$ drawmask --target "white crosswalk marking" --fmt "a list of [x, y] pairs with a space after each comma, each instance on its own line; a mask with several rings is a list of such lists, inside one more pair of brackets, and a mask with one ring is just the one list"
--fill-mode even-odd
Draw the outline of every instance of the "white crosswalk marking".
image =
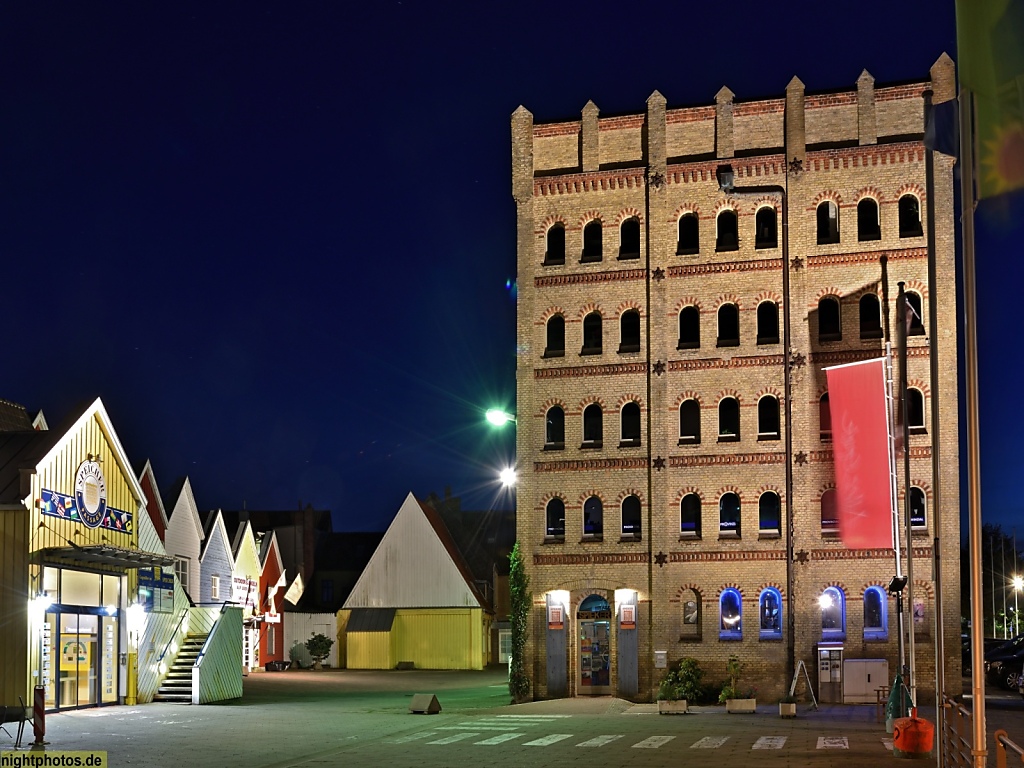
[[524, 734], [516, 732], [504, 733], [474, 743], [478, 745], [497, 745], [524, 735]]
[[402, 744], [428, 737], [437, 735], [437, 731], [427, 731], [425, 732], [420, 732], [387, 740], [387, 743], [398, 744]]
[[833, 737], [819, 736], [817, 743], [817, 749], [849, 749], [848, 738], [844, 736], [840, 737]]
[[601, 735], [580, 743], [575, 746], [579, 747], [599, 747], [621, 738], [624, 736], [622, 735]]
[[571, 715], [560, 714], [548, 715], [537, 715], [515, 714], [500, 714], [495, 716], [497, 718], [520, 719], [536, 720], [540, 721], [570, 718]]
[[758, 738], [752, 747], [752, 749], [781, 749], [786, 743], [787, 737], [783, 736], [763, 736]]
[[675, 738], [675, 736], [653, 736], [632, 745], [632, 748], [649, 749], [656, 749], [667, 743]]
[[696, 749], [713, 749], [721, 747], [728, 739], [730, 737], [709, 737], [711, 736], [703, 738], [691, 745], [691, 748]]
[[475, 723], [463, 723], [465, 724], [446, 726], [437, 726], [437, 730], [463, 730], [474, 729], [479, 730], [504, 731], [513, 730], [521, 727], [525, 724], [512, 724], [514, 723], [495, 725], [491, 725]]
[[547, 746], [572, 737], [573, 734], [552, 734], [529, 742], [525, 742], [523, 746]]
[[886, 750], [891, 752], [894, 748], [893, 739], [883, 738], [882, 743]]
[[476, 732], [464, 731], [450, 735], [444, 738], [426, 743], [433, 745], [445, 745], [481, 735]]

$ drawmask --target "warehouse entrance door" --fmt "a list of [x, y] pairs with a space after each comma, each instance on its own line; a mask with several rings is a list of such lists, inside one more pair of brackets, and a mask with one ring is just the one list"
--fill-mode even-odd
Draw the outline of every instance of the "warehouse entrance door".
[[577, 615], [579, 643], [579, 663], [577, 692], [581, 695], [606, 695], [611, 693], [610, 657], [611, 615], [609, 604], [606, 599], [598, 595], [590, 595], [582, 601]]

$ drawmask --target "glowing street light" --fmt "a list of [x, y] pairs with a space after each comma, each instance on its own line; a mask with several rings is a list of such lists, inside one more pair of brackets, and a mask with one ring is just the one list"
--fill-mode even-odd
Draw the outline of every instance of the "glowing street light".
[[1014, 599], [1014, 608], [1015, 614], [1014, 618], [1015, 622], [1015, 634], [1020, 634], [1019, 624], [1018, 597], [1021, 590], [1024, 589], [1024, 577], [1019, 575], [1015, 575], [1012, 580], [1012, 584], [1015, 592]]
[[488, 409], [485, 414], [487, 421], [494, 426], [501, 427], [508, 423], [516, 423], [516, 417], [509, 413], [500, 409]]
[[515, 469], [511, 467], [508, 467], [501, 470], [499, 477], [502, 483], [506, 487], [512, 487], [516, 484], [517, 478], [517, 474]]

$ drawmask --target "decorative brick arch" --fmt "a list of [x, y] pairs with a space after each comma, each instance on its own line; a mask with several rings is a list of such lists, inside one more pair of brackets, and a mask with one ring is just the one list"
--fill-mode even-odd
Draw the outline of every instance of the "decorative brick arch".
[[559, 491], [545, 493], [541, 498], [540, 510], [545, 510], [549, 502], [553, 499], [557, 498], [565, 504], [567, 499], [563, 493]]
[[922, 392], [925, 397], [930, 397], [930, 386], [927, 381], [920, 379], [913, 378], [908, 380], [907, 384], [909, 388], [914, 388]]
[[757, 589], [759, 597], [765, 590], [770, 589], [776, 590], [785, 601], [786, 597], [786, 594], [784, 586], [777, 582], [770, 581], [764, 582]]
[[[931, 502], [932, 498], [932, 486], [927, 482], [917, 478], [911, 478], [910, 486], [920, 488], [925, 494], [927, 502]], [[902, 501], [905, 497], [906, 489], [905, 487], [901, 487], [898, 493], [898, 499]]]
[[616, 504], [620, 510], [623, 502], [628, 496], [635, 496], [640, 500], [642, 507], [647, 504], [641, 491], [631, 488], [627, 488], [619, 493]]
[[912, 279], [906, 282], [905, 287], [906, 291], [911, 291], [916, 293], [923, 298], [921, 299], [927, 298], [928, 291], [927, 290], [927, 286], [923, 281]]
[[695, 306], [700, 313], [701, 309], [701, 304], [699, 298], [692, 296], [685, 296], [676, 302], [674, 312], [671, 316], [673, 317], [678, 316], [682, 309], [688, 306]]
[[909, 194], [914, 196], [918, 199], [919, 203], [924, 203], [926, 199], [925, 189], [921, 185], [914, 183], [907, 183], [900, 186], [896, 194], [895, 199], [897, 201], [903, 196]]
[[763, 388], [756, 394], [754, 399], [758, 401], [763, 397], [768, 395], [772, 396], [779, 401], [780, 405], [783, 403], [783, 394], [775, 387], [770, 385]]
[[727, 199], [720, 201], [714, 209], [714, 218], [717, 222], [717, 218], [725, 211], [731, 211], [739, 217], [739, 201], [734, 198], [727, 198]]
[[644, 402], [641, 396], [633, 393], [625, 393], [618, 398], [617, 405], [617, 410], [621, 411], [624, 405], [631, 402], [635, 403], [640, 407], [641, 411], [645, 410]]
[[543, 417], [546, 416], [547, 412], [553, 407], [561, 407], [564, 413], [566, 410], [566, 405], [560, 398], [550, 398], [542, 403], [540, 412], [536, 415]]
[[606, 411], [606, 406], [603, 398], [595, 394], [590, 394], [580, 401], [579, 409], [580, 414], [588, 406], [595, 403], [601, 407], [602, 411]]
[[865, 582], [860, 589], [861, 596], [870, 588], [877, 588], [881, 590], [883, 594], [888, 595], [887, 590], [887, 584], [877, 580], [875, 581]]
[[578, 499], [578, 507], [582, 509], [585, 502], [592, 497], [597, 497], [601, 502], [603, 508], [605, 504], [605, 500], [602, 494], [598, 490], [592, 489], [591, 490], [585, 491], [581, 493]]
[[835, 481], [829, 481], [820, 486], [817, 493], [817, 499], [819, 504], [824, 494], [824, 493], [830, 490], [835, 490]]
[[876, 287], [867, 287], [857, 291], [850, 296], [859, 302], [862, 297], [868, 295], [872, 295], [879, 299], [880, 303], [883, 298], [880, 288]]
[[766, 483], [760, 487], [756, 494], [759, 499], [764, 493], [772, 492], [779, 496], [780, 500], [784, 501], [784, 494], [781, 488], [777, 484], [771, 483]]
[[682, 403], [688, 400], [695, 400], [700, 407], [701, 401], [699, 396], [694, 390], [686, 390], [678, 395], [675, 400], [674, 403], [673, 411], [678, 410]]
[[669, 597], [669, 602], [681, 602], [688, 592], [692, 592], [697, 598], [699, 602], [703, 602], [703, 596], [702, 591], [698, 585], [691, 583], [684, 583], [678, 587], [673, 597]]
[[603, 321], [604, 314], [600, 305], [593, 302], [588, 302], [582, 306], [578, 314], [578, 320], [581, 321], [588, 315], [596, 311], [601, 316]]
[[637, 208], [629, 206], [630, 207], [623, 208], [618, 214], [615, 220], [615, 224], [617, 228], [621, 226], [624, 221], [631, 218], [636, 218], [642, 226], [644, 220], [642, 212]]
[[752, 202], [750, 209], [750, 214], [755, 215], [762, 208], [768, 207], [773, 209], [778, 216], [779, 212], [779, 203], [778, 199], [769, 195], [765, 195]]
[[844, 583], [838, 580], [831, 580], [824, 583], [819, 592], [823, 593], [826, 588], [833, 587], [839, 589], [842, 593], [845, 600], [850, 594]]
[[833, 285], [829, 286], [823, 287], [816, 292], [814, 302], [809, 306], [816, 307], [821, 299], [828, 297], [834, 298], [842, 302], [842, 290]]
[[705, 501], [704, 494], [695, 486], [685, 486], [679, 490], [675, 498], [675, 506], [679, 506], [684, 497], [691, 494], [697, 495], [703, 505]]
[[632, 310], [637, 311], [641, 318], [644, 316], [643, 308], [641, 304], [633, 300], [627, 300], [618, 305], [615, 317], [621, 317], [624, 312]]
[[691, 214], [696, 216], [700, 221], [700, 211], [698, 206], [688, 203], [683, 203], [675, 209], [671, 217], [667, 219], [667, 223], [677, 223], [684, 215]]
[[586, 225], [593, 221], [601, 222], [603, 227], [604, 220], [600, 212], [595, 210], [584, 212], [578, 222], [578, 228], [582, 230]]
[[567, 319], [566, 314], [562, 307], [556, 305], [548, 308], [542, 314], [537, 324], [540, 325], [546, 325], [551, 318], [556, 315], [561, 315], [565, 321]]
[[720, 403], [724, 398], [731, 398], [736, 399], [739, 404], [742, 405], [742, 400], [738, 392], [732, 389], [723, 389], [718, 394], [716, 403]]
[[935, 598], [935, 594], [933, 585], [929, 581], [914, 579], [914, 591], [915, 595], [922, 592], [926, 594], [927, 599], [933, 601]]
[[780, 305], [782, 304], [782, 296], [778, 292], [767, 290], [757, 294], [754, 299], [754, 303], [755, 307], [766, 301], [773, 302]]
[[884, 201], [884, 197], [881, 191], [875, 186], [870, 185], [862, 188], [855, 193], [853, 203], [858, 203], [865, 198], [872, 198], [876, 203], [880, 204]]
[[728, 493], [732, 493], [736, 494], [742, 503], [744, 499], [742, 491], [737, 486], [731, 485], [721, 486], [716, 495], [716, 498], [721, 499], [721, 497]]
[[821, 192], [814, 198], [811, 205], [808, 210], [816, 211], [819, 206], [822, 202], [829, 201], [835, 203], [837, 207], [841, 207], [843, 204], [843, 199], [841, 194], [835, 190], [829, 189]]
[[732, 589], [739, 593], [741, 600], [746, 600], [746, 595], [742, 587], [736, 582], [730, 581], [722, 584], [718, 591], [719, 600], [723, 592], [728, 589]]
[[568, 230], [568, 222], [561, 214], [553, 214], [546, 217], [541, 223], [539, 229], [537, 229], [535, 233], [541, 237], [545, 236], [548, 230], [557, 223], [559, 223]]
[[716, 299], [715, 308], [716, 313], [724, 304], [734, 304], [740, 311], [742, 307], [738, 298], [735, 294], [722, 294]]

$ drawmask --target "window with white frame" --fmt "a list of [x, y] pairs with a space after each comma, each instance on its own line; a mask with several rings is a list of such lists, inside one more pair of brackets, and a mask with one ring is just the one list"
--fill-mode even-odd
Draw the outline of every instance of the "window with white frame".
[[220, 600], [220, 577], [217, 575], [211, 575], [210, 580], [210, 592], [211, 600]]
[[174, 571], [177, 579], [183, 590], [187, 593], [189, 592], [189, 573], [190, 559], [182, 556], [175, 556]]

